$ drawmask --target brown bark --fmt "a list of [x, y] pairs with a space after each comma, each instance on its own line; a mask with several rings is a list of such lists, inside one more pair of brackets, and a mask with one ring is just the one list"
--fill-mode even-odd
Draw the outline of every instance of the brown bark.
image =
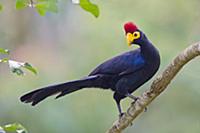
[[108, 129], [107, 133], [120, 133], [132, 123], [135, 118], [141, 114], [148, 105], [165, 90], [170, 83], [171, 81], [185, 64], [197, 56], [199, 56], [200, 54], [200, 42], [198, 42], [192, 45], [191, 45], [179, 54], [167, 67], [163, 72], [163, 73], [156, 77], [152, 84], [150, 85], [152, 86], [141, 95], [139, 100], [138, 100], [128, 108], [126, 112], [120, 119], [116, 121], [110, 129]]

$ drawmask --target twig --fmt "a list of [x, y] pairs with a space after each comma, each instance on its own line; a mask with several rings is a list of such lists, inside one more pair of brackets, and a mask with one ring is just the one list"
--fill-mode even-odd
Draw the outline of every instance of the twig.
[[148, 105], [165, 90], [170, 83], [171, 81], [185, 64], [197, 56], [199, 56], [200, 54], [200, 42], [194, 43], [196, 44], [191, 45], [178, 55], [167, 67], [162, 74], [155, 78], [150, 88], [141, 95], [139, 100], [130, 106], [127, 111], [120, 119], [116, 121], [110, 129], [108, 129], [107, 133], [120, 133], [132, 123], [135, 118], [141, 114]]

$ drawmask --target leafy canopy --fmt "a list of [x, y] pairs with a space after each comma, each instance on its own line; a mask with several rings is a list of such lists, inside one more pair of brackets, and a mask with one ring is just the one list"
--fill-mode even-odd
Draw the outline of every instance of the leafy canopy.
[[[23, 9], [29, 7], [35, 8], [38, 13], [42, 16], [44, 16], [47, 12], [51, 12], [56, 13], [58, 12], [58, 0], [16, 0], [16, 9], [21, 10], [19, 9]], [[92, 3], [92, 2], [89, 1], [91, 0], [71, 0], [73, 4], [81, 5], [80, 6], [81, 8], [97, 17], [99, 16], [99, 12], [100, 12], [98, 7], [97, 5]], [[0, 4], [0, 9], [1, 11], [2, 7]]]

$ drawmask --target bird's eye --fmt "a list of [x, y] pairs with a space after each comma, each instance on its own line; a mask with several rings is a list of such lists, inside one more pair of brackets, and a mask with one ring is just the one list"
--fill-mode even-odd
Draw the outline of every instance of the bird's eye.
[[134, 39], [136, 39], [140, 38], [140, 32], [137, 31], [133, 33]]
[[136, 33], [134, 33], [134, 37], [137, 37], [139, 35]]

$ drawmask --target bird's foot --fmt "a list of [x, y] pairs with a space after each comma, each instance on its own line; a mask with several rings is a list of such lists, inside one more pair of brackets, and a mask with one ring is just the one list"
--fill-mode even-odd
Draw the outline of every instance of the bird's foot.
[[126, 96], [134, 100], [134, 104], [139, 98], [139, 97], [134, 96], [128, 93]]
[[126, 113], [120, 113], [119, 116], [119, 120], [124, 114]]
[[133, 100], [135, 100], [131, 103], [132, 105], [136, 103], [136, 101], [140, 99], [139, 97], [135, 97], [135, 95]]
[[[132, 105], [136, 103], [136, 101], [140, 99], [140, 97], [136, 97], [134, 96], [135, 99], [134, 100], [131, 104], [132, 104]], [[144, 110], [144, 112], [147, 112], [147, 107], [145, 107]]]

